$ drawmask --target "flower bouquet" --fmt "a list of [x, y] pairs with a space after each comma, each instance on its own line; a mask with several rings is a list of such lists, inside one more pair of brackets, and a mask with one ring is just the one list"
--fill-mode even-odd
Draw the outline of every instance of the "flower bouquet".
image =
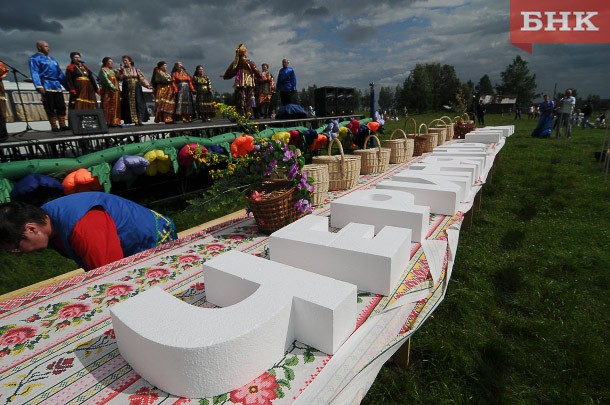
[[230, 155], [209, 153], [205, 148], [199, 146], [189, 149], [189, 153], [195, 161], [202, 163], [210, 169], [209, 174], [213, 180], [226, 184], [227, 188], [244, 190], [249, 209], [253, 214], [260, 232], [271, 233], [312, 211], [311, 196], [313, 189], [312, 182], [302, 170], [305, 160], [298, 148], [288, 144], [282, 139], [262, 139], [247, 133], [248, 125], [245, 119], [244, 133], [232, 142]]

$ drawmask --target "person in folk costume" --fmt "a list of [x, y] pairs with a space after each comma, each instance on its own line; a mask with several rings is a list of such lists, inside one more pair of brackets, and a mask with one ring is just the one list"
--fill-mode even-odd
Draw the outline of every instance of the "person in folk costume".
[[215, 109], [213, 103], [213, 97], [211, 81], [206, 73], [205, 75], [204, 69], [202, 65], [198, 65], [192, 78], [195, 89], [196, 95], [195, 110], [196, 108], [197, 117], [203, 121], [210, 121], [215, 115]]
[[248, 50], [244, 44], [239, 44], [235, 51], [235, 59], [229, 66], [222, 77], [227, 80], [235, 77], [234, 87], [238, 112], [242, 115], [248, 117], [252, 116], [253, 112], [253, 106], [256, 102], [254, 95], [254, 91], [257, 80], [260, 80], [261, 75], [254, 62], [248, 59]]
[[101, 103], [107, 125], [110, 127], [121, 127], [121, 97], [118, 80], [113, 69], [114, 65], [113, 59], [109, 57], [104, 57], [102, 60], [102, 65], [98, 75], [100, 86]]
[[259, 107], [259, 113], [262, 118], [270, 118], [270, 108], [271, 100], [276, 90], [275, 85], [275, 81], [273, 75], [269, 71], [269, 65], [263, 62], [262, 67], [261, 77], [258, 83], [259, 83], [260, 92], [258, 101]]
[[66, 124], [67, 117], [65, 101], [63, 96], [62, 87], [67, 88], [65, 76], [58, 63], [53, 57], [49, 55], [50, 47], [46, 41], [40, 40], [36, 44], [38, 52], [30, 57], [29, 63], [32, 80], [35, 87], [41, 96], [42, 102], [53, 132], [57, 132], [70, 129]]
[[194, 114], [193, 95], [195, 91], [191, 78], [184, 68], [181, 62], [175, 62], [172, 72], [172, 76], [174, 83], [174, 91], [176, 95], [175, 109], [174, 114], [177, 119], [181, 119], [182, 122], [191, 122]]
[[151, 88], [140, 69], [136, 68], [132, 58], [128, 55], [122, 57], [122, 63], [116, 73], [118, 79], [122, 81], [121, 106], [121, 115], [125, 124], [130, 124], [141, 125], [149, 120], [149, 116], [142, 88], [143, 86], [149, 89]]
[[157, 124], [163, 122], [167, 124], [175, 123], [173, 117], [175, 106], [175, 100], [174, 81], [171, 75], [167, 71], [167, 63], [164, 61], [160, 61], [155, 68], [151, 80], [151, 84], [153, 89], [155, 100], [155, 104], [154, 108], [155, 114], [155, 118], [154, 120]]
[[97, 108], [97, 103], [96, 94], [100, 91], [96, 80], [93, 75], [92, 71], [81, 60], [81, 54], [78, 52], [70, 52], [71, 64], [67, 66], [65, 74], [66, 78], [66, 82], [70, 95], [69, 105], [71, 110], [84, 110]]

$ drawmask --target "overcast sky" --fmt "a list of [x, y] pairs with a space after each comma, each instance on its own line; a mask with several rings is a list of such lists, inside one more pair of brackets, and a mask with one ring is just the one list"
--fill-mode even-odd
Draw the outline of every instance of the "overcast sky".
[[171, 68], [174, 61], [181, 60], [191, 75], [197, 64], [202, 64], [213, 82], [214, 89], [222, 92], [231, 91], [232, 82], [219, 77], [233, 59], [236, 46], [243, 42], [248, 48], [250, 58], [259, 66], [266, 61], [275, 77], [285, 56], [297, 72], [299, 90], [312, 85], [366, 88], [374, 81], [377, 88], [402, 84], [416, 63], [438, 63], [453, 65], [461, 81], [472, 80], [475, 84], [487, 73], [494, 85], [501, 82], [500, 75], [518, 54], [527, 61], [531, 72], [536, 74], [537, 92], [553, 94], [554, 84], [559, 92], [570, 86], [576, 88], [581, 98], [593, 93], [610, 99], [610, 44], [583, 45], [579, 44], [554, 45], [536, 44], [531, 55], [511, 45], [509, 39], [509, 0], [382, 0], [373, 2], [361, 0], [245, 0], [231, 1], [209, 0], [198, 2], [183, 0], [110, 0], [95, 2], [76, 0], [8, 0], [0, 7], [1, 59], [29, 74], [28, 59], [35, 51], [35, 42], [41, 38], [49, 43], [52, 54], [65, 70], [71, 51], [77, 51], [96, 74], [105, 55], [113, 58], [117, 64], [123, 54], [129, 54], [148, 79], [157, 61], [165, 60]]

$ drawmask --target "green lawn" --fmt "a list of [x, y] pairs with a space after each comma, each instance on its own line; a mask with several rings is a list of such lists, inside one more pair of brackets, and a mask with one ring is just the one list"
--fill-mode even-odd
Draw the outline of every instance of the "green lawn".
[[[595, 160], [594, 153], [602, 148], [604, 130], [574, 129], [573, 139], [535, 139], [528, 136], [535, 125], [535, 120], [513, 121], [511, 117], [487, 115], [487, 125], [516, 124], [516, 133], [508, 141], [495, 168], [493, 183], [483, 186], [482, 210], [476, 213], [472, 230], [461, 233], [456, 262], [446, 298], [433, 315], [414, 335], [412, 343], [412, 363], [406, 370], [388, 362], [362, 403], [369, 404], [450, 403], [516, 403], [573, 404], [610, 402], [610, 274], [610, 231], [607, 226], [610, 218], [610, 180], [605, 181], [600, 163]], [[0, 253], [0, 294], [75, 269], [75, 264], [51, 251], [20, 257]], [[171, 207], [157, 210], [171, 215], [181, 231], [238, 207], [242, 203], [234, 200], [232, 205], [218, 207], [216, 202], [207, 203], [208, 209], [183, 212]], [[405, 122], [387, 122], [385, 136]], [[418, 123], [429, 122], [438, 115], [414, 116]]]

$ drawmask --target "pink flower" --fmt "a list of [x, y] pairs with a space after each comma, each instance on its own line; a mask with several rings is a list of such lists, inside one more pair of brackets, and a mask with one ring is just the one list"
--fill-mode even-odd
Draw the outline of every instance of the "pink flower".
[[79, 316], [89, 311], [91, 306], [87, 303], [75, 303], [73, 304], [69, 304], [62, 307], [58, 313], [59, 318], [67, 319], [71, 319]]
[[213, 252], [215, 252], [220, 251], [225, 249], [225, 245], [221, 244], [210, 244], [206, 246], [206, 250]]
[[35, 336], [37, 331], [36, 327], [27, 326], [23, 326], [10, 329], [3, 334], [0, 338], [0, 346], [11, 346], [24, 343], [27, 340]]
[[179, 257], [179, 263], [184, 264], [190, 264], [199, 260], [199, 257], [195, 255], [184, 255]]
[[60, 374], [66, 370], [66, 369], [71, 368], [73, 364], [74, 358], [64, 359], [65, 358], [60, 358], [60, 359], [48, 365], [47, 368], [48, 370], [52, 370], [52, 373], [56, 375]]
[[86, 294], [79, 295], [81, 296], [76, 297], [76, 299], [81, 300], [87, 300], [85, 299], [90, 298], [90, 295], [85, 293]]
[[264, 405], [271, 404], [271, 401], [277, 398], [277, 395], [275, 391], [279, 386], [274, 375], [272, 375], [266, 372], [248, 384], [231, 392], [230, 395], [230, 400], [236, 403], [240, 403], [244, 405]]
[[245, 239], [245, 235], [241, 234], [232, 234], [234, 235], [230, 235], [229, 238], [230, 239], [234, 241], [240, 241], [244, 239]]
[[205, 284], [203, 283], [199, 283], [199, 282], [189, 286], [192, 288], [196, 290], [200, 291], [204, 290], [205, 286]]
[[149, 387], [142, 387], [133, 394], [129, 396], [129, 405], [149, 405], [154, 403], [159, 397], [158, 393], [151, 391]]
[[59, 331], [59, 330], [64, 328], [70, 325], [70, 321], [66, 320], [60, 322], [55, 325], [56, 330]]
[[25, 319], [26, 322], [30, 323], [34, 322], [39, 319], [40, 319], [40, 316], [36, 314], [34, 314]]
[[146, 278], [157, 279], [167, 276], [170, 272], [168, 269], [160, 268], [155, 268], [146, 271], [145, 276]]
[[116, 339], [116, 338], [115, 334], [114, 329], [110, 329], [106, 331], [105, 330], [104, 335], [105, 335], [112, 339]]
[[126, 295], [129, 293], [134, 289], [132, 285], [126, 284], [117, 284], [107, 287], [105, 294], [108, 297], [118, 297]]

